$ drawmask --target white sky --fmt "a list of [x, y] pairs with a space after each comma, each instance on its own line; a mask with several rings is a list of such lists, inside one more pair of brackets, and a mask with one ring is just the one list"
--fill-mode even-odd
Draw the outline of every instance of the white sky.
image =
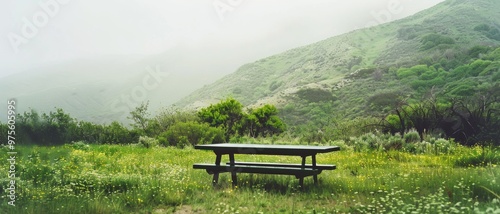
[[[181, 50], [196, 51], [198, 56], [206, 56], [208, 61], [224, 62], [224, 57], [234, 65], [218, 73], [226, 74], [234, 71], [234, 66], [249, 62], [299, 46], [308, 44], [375, 23], [381, 23], [377, 15], [386, 14], [381, 21], [390, 21], [404, 17], [437, 4], [443, 0], [308, 0], [121, 0], [59, 0], [21, 1], [9, 0], [0, 2], [0, 77], [22, 69], [82, 58], [104, 58], [110, 55], [153, 55]], [[26, 26], [33, 24], [33, 18], [39, 21], [36, 35], [26, 35]], [[48, 14], [39, 4], [54, 3], [48, 8], [54, 14]], [[11, 38], [25, 38], [24, 42], [13, 46]], [[226, 11], [217, 11], [213, 4], [225, 7]]]

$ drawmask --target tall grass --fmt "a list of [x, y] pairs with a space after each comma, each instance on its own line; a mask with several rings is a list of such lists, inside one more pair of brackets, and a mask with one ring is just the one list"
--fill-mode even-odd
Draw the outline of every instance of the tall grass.
[[[359, 152], [350, 150], [318, 155], [318, 163], [337, 164], [338, 170], [326, 171], [319, 175], [320, 183], [314, 186], [311, 178], [305, 178], [305, 189], [298, 188], [298, 180], [290, 176], [240, 174], [237, 188], [231, 188], [230, 174], [222, 174], [218, 186], [212, 188], [211, 177], [204, 170], [192, 170], [192, 163], [212, 163], [215, 157], [214, 153], [187, 148], [183, 149], [161, 147], [149, 148], [134, 146], [96, 145], [66, 145], [57, 147], [18, 147], [16, 207], [7, 205], [7, 199], [3, 193], [0, 213], [151, 213], [158, 212], [171, 213], [188, 206], [191, 212], [210, 213], [366, 213], [381, 213], [401, 211], [414, 212], [429, 212], [466, 213], [484, 211], [500, 210], [500, 204], [497, 196], [500, 192], [499, 178], [500, 168], [496, 163], [481, 165], [460, 164], [468, 157], [476, 157], [477, 148], [459, 148], [455, 152], [444, 154], [416, 154], [398, 151], [371, 151]], [[300, 163], [300, 157], [235, 155], [237, 159], [243, 161], [260, 161]], [[4, 194], [9, 180], [1, 178], [1, 189]], [[1, 149], [0, 158], [6, 160], [6, 149]], [[6, 165], [1, 164], [0, 171], [8, 171]], [[226, 156], [222, 161], [228, 161]]]

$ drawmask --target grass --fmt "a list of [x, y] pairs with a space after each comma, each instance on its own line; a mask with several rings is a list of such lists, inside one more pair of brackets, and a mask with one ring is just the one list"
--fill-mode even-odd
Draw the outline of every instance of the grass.
[[[498, 201], [500, 168], [493, 164], [484, 164], [479, 166], [457, 167], [456, 163], [469, 155], [476, 156], [477, 148], [461, 148], [453, 154], [443, 155], [414, 155], [403, 152], [365, 152], [343, 151], [318, 156], [318, 163], [332, 163], [338, 166], [337, 170], [324, 172], [319, 176], [320, 184], [315, 186], [310, 178], [305, 178], [305, 189], [298, 188], [298, 180], [291, 176], [256, 175], [244, 174], [238, 175], [239, 187], [232, 188], [229, 174], [222, 174], [218, 187], [211, 187], [211, 177], [204, 170], [192, 170], [192, 163], [209, 163], [215, 161], [213, 153], [190, 148], [182, 149], [161, 147], [150, 149], [133, 146], [103, 145], [78, 146], [67, 145], [58, 147], [18, 147], [16, 170], [17, 181], [16, 192], [17, 199], [15, 208], [6, 204], [8, 200], [3, 193], [0, 208], [1, 213], [174, 213], [178, 210], [186, 209], [195, 213], [376, 213], [407, 211], [424, 212], [467, 213], [475, 211], [500, 210], [500, 205]], [[299, 157], [236, 155], [237, 159], [242, 161], [301, 162]], [[2, 177], [2, 192], [5, 192], [8, 180]], [[0, 170], [8, 172], [6, 164], [2, 164]], [[6, 159], [6, 150], [2, 149], [1, 158]]]

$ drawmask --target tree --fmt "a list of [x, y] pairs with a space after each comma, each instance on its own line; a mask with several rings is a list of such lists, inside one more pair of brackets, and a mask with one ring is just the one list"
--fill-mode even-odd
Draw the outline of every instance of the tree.
[[199, 118], [204, 122], [209, 124], [214, 127], [219, 127], [223, 129], [225, 133], [226, 140], [229, 140], [230, 137], [236, 134], [238, 129], [238, 125], [243, 117], [244, 115], [242, 111], [243, 107], [241, 103], [231, 97], [219, 103], [202, 109], [198, 113]]
[[263, 107], [251, 110], [249, 114], [244, 113], [242, 104], [233, 98], [229, 98], [219, 103], [200, 110], [198, 115], [202, 122], [210, 124], [210, 126], [222, 128], [225, 132], [226, 141], [232, 136], [238, 134], [242, 135], [247, 134], [253, 137], [264, 136], [268, 136], [284, 132], [286, 127], [283, 121], [277, 116], [278, 112], [276, 108], [272, 105], [264, 105]]
[[98, 140], [102, 143], [113, 144], [123, 144], [128, 143], [137, 142], [139, 138], [139, 136], [135, 135], [135, 133], [130, 131], [125, 127], [121, 124], [115, 121], [108, 126], [104, 126], [102, 135], [100, 136], [100, 140]]
[[133, 121], [132, 127], [139, 132], [139, 134], [143, 135], [152, 136], [154, 133], [155, 128], [157, 128], [159, 124], [150, 118], [150, 115], [148, 111], [149, 103], [149, 101], [145, 103], [142, 103], [132, 111], [130, 112], [130, 116], [126, 118], [133, 120], [131, 121]]
[[277, 134], [284, 132], [286, 127], [282, 120], [277, 116], [278, 112], [275, 106], [267, 104], [262, 107], [252, 110], [245, 118], [242, 126], [243, 130], [253, 137], [265, 136]]
[[425, 140], [424, 139], [424, 133], [438, 129], [439, 129], [445, 116], [445, 108], [443, 104], [438, 103], [435, 98], [431, 98], [414, 104], [405, 104], [398, 107], [394, 110], [395, 114], [388, 115], [385, 119], [383, 124], [384, 130], [393, 134], [399, 132], [402, 137], [411, 129], [415, 129], [419, 135], [421, 141]]
[[59, 108], [57, 108], [55, 112], [44, 113], [40, 115], [36, 111], [32, 109], [28, 112], [24, 112], [23, 114], [18, 114], [18, 121], [17, 126], [19, 131], [16, 133], [22, 141], [43, 145], [56, 145], [63, 144], [75, 139], [76, 135], [77, 124], [76, 120]]
[[479, 144], [483, 145], [487, 144], [500, 145], [500, 136], [499, 132], [500, 124], [500, 85], [496, 84], [487, 91], [482, 94], [478, 94], [469, 98], [459, 99], [454, 99], [450, 108], [449, 109], [449, 113], [441, 127], [445, 132], [448, 137], [452, 138], [465, 145], [472, 145]]
[[181, 122], [191, 122], [189, 121], [199, 122], [200, 118], [197, 116], [195, 112], [192, 112], [180, 111], [177, 109], [172, 108], [168, 108], [163, 110], [154, 118], [154, 120], [158, 125], [157, 131], [158, 129], [159, 133], [161, 133], [165, 131], [170, 127], [175, 124]]

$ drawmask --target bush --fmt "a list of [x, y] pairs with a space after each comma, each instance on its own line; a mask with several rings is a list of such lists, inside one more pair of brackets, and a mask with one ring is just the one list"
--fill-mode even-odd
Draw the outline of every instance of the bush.
[[429, 34], [423, 37], [421, 41], [422, 47], [421, 45], [421, 50], [427, 50], [435, 47], [441, 45], [448, 45], [455, 44], [455, 40], [453, 38], [446, 36], [438, 34], [432, 33], [434, 34]]
[[128, 143], [135, 142], [139, 139], [137, 137], [136, 132], [134, 132], [129, 130], [121, 124], [115, 121], [108, 126], [104, 126], [103, 132], [100, 137], [99, 142], [109, 144], [123, 144]]
[[140, 136], [139, 138], [138, 145], [142, 146], [146, 148], [150, 148], [159, 146], [159, 140], [157, 139], [145, 136]]
[[399, 134], [397, 134], [393, 136], [390, 136], [387, 140], [383, 142], [383, 147], [385, 151], [392, 150], [401, 150], [403, 146], [404, 143], [403, 140]]
[[224, 143], [224, 131], [220, 128], [210, 127], [207, 123], [189, 122], [181, 122], [174, 124], [170, 127], [166, 131], [159, 135], [158, 140], [161, 145], [168, 146], [185, 147], [185, 146], [202, 144], [211, 143]]
[[348, 145], [352, 147], [355, 152], [365, 152], [370, 150], [370, 146], [369, 143], [361, 139], [353, 137], [351, 137], [348, 142]]
[[338, 140], [334, 141], [329, 141], [329, 145], [332, 145], [340, 147], [340, 150], [343, 151], [354, 151], [354, 150], [353, 146], [349, 145], [343, 140]]
[[410, 131], [405, 134], [403, 138], [404, 138], [406, 144], [407, 143], [415, 143], [420, 142], [420, 137], [418, 132], [414, 130], [412, 131]]
[[79, 142], [72, 142], [72, 147], [76, 150], [82, 150], [86, 151], [89, 150], [90, 146], [89, 148], [89, 145], [82, 141], [77, 141]]
[[451, 153], [455, 150], [456, 146], [456, 143], [452, 140], [451, 139], [449, 140], [441, 138], [438, 139], [434, 141], [431, 140], [431, 145], [433, 145], [434, 149], [434, 154], [447, 154]]
[[469, 151], [468, 153], [464, 152], [460, 152], [460, 157], [456, 159], [454, 165], [457, 166], [462, 167], [485, 166], [492, 164], [496, 164], [495, 165], [500, 163], [500, 150], [494, 148], [480, 147], [476, 147], [472, 150], [467, 150]]
[[309, 88], [305, 89], [300, 89], [296, 94], [300, 99], [305, 100], [309, 102], [325, 102], [333, 101], [334, 97], [331, 92], [322, 89], [316, 88]]
[[400, 79], [404, 79], [408, 78], [412, 76], [419, 76], [431, 70], [432, 71], [427, 65], [416, 65], [410, 68], [401, 68], [397, 70], [397, 77]]

